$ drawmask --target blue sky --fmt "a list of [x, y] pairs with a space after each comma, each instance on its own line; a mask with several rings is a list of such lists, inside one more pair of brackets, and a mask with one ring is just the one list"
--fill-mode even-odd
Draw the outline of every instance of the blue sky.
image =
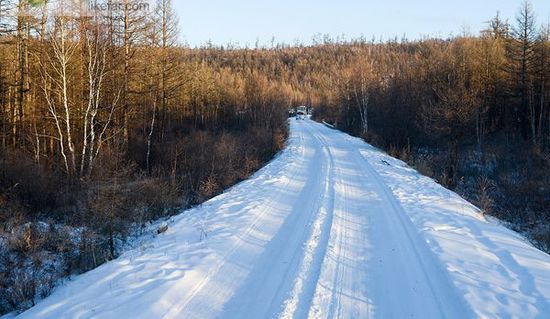
[[[460, 34], [465, 30], [475, 34], [484, 27], [484, 23], [500, 11], [502, 16], [513, 20], [523, 0], [455, 0], [451, 1], [433, 0], [270, 0], [174, 0], [174, 5], [179, 17], [182, 41], [194, 46], [203, 44], [210, 40], [215, 44], [237, 43], [242, 46], [246, 45], [253, 46], [258, 38], [261, 44], [269, 44], [274, 36], [276, 42], [293, 43], [297, 40], [308, 44], [315, 34], [329, 34], [334, 37], [344, 34], [347, 39], [363, 35], [369, 39], [373, 37], [386, 39], [406, 35], [410, 40], [424, 36], [446, 37], [453, 34]], [[550, 0], [531, 0], [539, 23], [550, 21]]]

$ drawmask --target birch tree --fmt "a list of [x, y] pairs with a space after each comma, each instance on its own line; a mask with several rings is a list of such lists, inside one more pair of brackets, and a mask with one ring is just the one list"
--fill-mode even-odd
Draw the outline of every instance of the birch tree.
[[375, 84], [375, 77], [373, 65], [373, 60], [369, 61], [365, 59], [361, 59], [357, 64], [352, 75], [352, 78], [350, 82], [352, 96], [354, 97], [355, 103], [360, 115], [361, 129], [362, 134], [366, 135], [369, 131], [369, 105], [371, 101], [372, 88]]
[[40, 62], [42, 79], [42, 89], [47, 106], [56, 128], [60, 151], [63, 159], [65, 170], [69, 176], [74, 176], [77, 170], [76, 157], [76, 149], [72, 131], [73, 125], [71, 107], [72, 104], [69, 95], [69, 68], [76, 52], [77, 42], [71, 40], [73, 30], [70, 27], [70, 18], [62, 15], [54, 17], [54, 27], [50, 35], [50, 39], [49, 43], [51, 48], [45, 52]]
[[[83, 132], [80, 169], [81, 177], [92, 172], [95, 160], [99, 154], [104, 141], [105, 135], [112, 121], [114, 113], [119, 102], [121, 90], [120, 89], [106, 106], [102, 107], [106, 100], [105, 93], [105, 78], [110, 70], [107, 70], [107, 63], [108, 39], [102, 23], [96, 21], [87, 32], [86, 41], [86, 70], [88, 83], [87, 84], [88, 91], [87, 104], [83, 118]], [[101, 110], [104, 114], [102, 123], [98, 120]]]

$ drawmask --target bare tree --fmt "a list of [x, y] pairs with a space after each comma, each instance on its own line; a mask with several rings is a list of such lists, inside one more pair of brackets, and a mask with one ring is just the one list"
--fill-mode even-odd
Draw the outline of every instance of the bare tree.
[[533, 101], [530, 96], [532, 91], [532, 79], [531, 79], [534, 63], [535, 50], [537, 35], [534, 13], [531, 4], [525, 0], [516, 18], [516, 24], [512, 31], [514, 39], [514, 44], [512, 47], [512, 59], [518, 66], [515, 68], [519, 86], [518, 90], [520, 98], [519, 108], [515, 108], [515, 118], [520, 129], [523, 137], [527, 139], [529, 126], [528, 115], [531, 113]]
[[72, 30], [69, 27], [70, 18], [62, 15], [54, 17], [54, 28], [51, 33], [50, 40], [51, 50], [45, 53], [41, 60], [42, 88], [49, 112], [52, 117], [57, 129], [58, 138], [61, 153], [64, 160], [64, 165], [68, 175], [74, 176], [76, 169], [76, 150], [72, 132], [73, 123], [71, 113], [71, 103], [69, 95], [69, 67], [76, 51], [76, 42], [70, 39]]
[[[86, 36], [87, 60], [86, 70], [88, 77], [88, 97], [87, 106], [84, 113], [83, 130], [83, 140], [81, 154], [80, 174], [83, 176], [85, 173], [90, 174], [94, 166], [94, 162], [98, 155], [103, 144], [105, 135], [112, 121], [113, 115], [120, 98], [120, 89], [106, 108], [101, 107], [104, 97], [104, 82], [109, 70], [106, 69], [107, 63], [108, 38], [100, 21], [96, 21], [87, 32], [90, 33]], [[106, 111], [105, 118], [101, 124], [97, 120], [99, 113], [103, 108]], [[100, 17], [95, 18], [100, 20]]]
[[369, 61], [365, 59], [361, 59], [357, 64], [354, 70], [353, 77], [350, 82], [351, 90], [355, 100], [355, 103], [360, 115], [362, 134], [367, 134], [369, 130], [369, 104], [371, 100], [371, 89], [374, 85], [375, 80], [376, 82], [373, 65], [373, 60]]
[[532, 137], [535, 144], [543, 143], [543, 132], [545, 108], [547, 101], [546, 97], [548, 93], [547, 80], [549, 69], [548, 70], [549, 56], [549, 49], [548, 47], [550, 39], [550, 23], [541, 28], [537, 41], [536, 52], [536, 69], [539, 93], [538, 104], [538, 110], [535, 103], [532, 103], [530, 110], [530, 125]]
[[[177, 23], [177, 18], [173, 10], [171, 0], [157, 0], [156, 9], [156, 14], [151, 24], [149, 39], [153, 47], [158, 48], [159, 57], [157, 63], [151, 62], [151, 69], [156, 70], [155, 64], [158, 64], [160, 71], [151, 75], [151, 80], [149, 84], [149, 89], [151, 92], [152, 108], [150, 125], [147, 137], [146, 164], [148, 172], [151, 168], [151, 148], [159, 111], [158, 108], [157, 96], [160, 95], [160, 111], [161, 119], [159, 129], [162, 135], [166, 129], [168, 108], [169, 101], [174, 95], [174, 91], [180, 86], [179, 77], [176, 73], [178, 65], [174, 57], [170, 55], [170, 49], [177, 43], [177, 34], [178, 30]], [[153, 85], [159, 80], [152, 77], [160, 77], [160, 86]]]
[[142, 11], [144, 9], [139, 0], [123, 0], [123, 5], [122, 18], [123, 22], [122, 29], [123, 57], [123, 80], [122, 103], [123, 131], [124, 145], [128, 144], [130, 131], [129, 131], [131, 111], [131, 88], [130, 79], [132, 71], [132, 61], [136, 52], [135, 48], [136, 42], [140, 41], [144, 33], [150, 25], [148, 24], [147, 17], [147, 12]]

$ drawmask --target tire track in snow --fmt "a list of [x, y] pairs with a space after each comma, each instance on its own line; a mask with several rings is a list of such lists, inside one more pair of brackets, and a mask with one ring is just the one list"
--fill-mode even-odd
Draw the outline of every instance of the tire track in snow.
[[[303, 140], [309, 151], [314, 151], [313, 157], [305, 162], [306, 158], [296, 160], [302, 162], [303, 171], [299, 178], [305, 178], [306, 183], [297, 195], [298, 201], [285, 214], [284, 221], [265, 248], [261, 256], [257, 259], [245, 281], [225, 305], [220, 317], [237, 318], [249, 317], [254, 318], [270, 318], [278, 316], [281, 312], [285, 300], [291, 293], [295, 281], [298, 276], [300, 264], [304, 258], [306, 243], [314, 230], [313, 226], [319, 218], [323, 201], [330, 195], [325, 192], [329, 185], [324, 176], [328, 176], [331, 169], [331, 164], [323, 154], [323, 150], [318, 143], [313, 143]], [[306, 134], [311, 141], [317, 141], [309, 130], [297, 130], [302, 134]]]
[[[324, 196], [316, 218], [312, 225], [311, 235], [305, 245], [299, 272], [296, 276], [291, 294], [283, 304], [284, 308], [278, 318], [301, 318], [307, 316], [321, 270], [323, 260], [327, 250], [329, 238], [333, 221], [334, 197], [334, 176], [335, 174], [334, 159], [328, 144], [321, 136], [312, 134], [312, 135], [322, 146], [324, 156], [329, 158], [329, 166], [325, 184]], [[310, 125], [310, 124], [304, 121], [304, 125]]]
[[370, 317], [370, 303], [365, 294], [365, 270], [362, 266], [362, 261], [353, 250], [360, 249], [366, 244], [365, 238], [364, 217], [359, 213], [360, 205], [361, 190], [356, 189], [354, 172], [347, 162], [347, 149], [327, 142], [327, 135], [316, 125], [316, 134], [322, 137], [326, 142], [337, 154], [336, 176], [333, 187], [337, 190], [334, 208], [334, 218], [330, 240], [330, 251], [326, 254], [322, 267], [322, 275], [317, 285], [314, 297], [308, 316], [312, 318], [365, 318]]
[[[396, 198], [393, 193], [367, 159], [357, 149], [354, 154], [359, 158], [358, 165], [366, 174], [365, 178], [369, 178], [375, 181], [377, 187], [384, 199], [392, 207], [387, 212], [386, 216], [390, 218], [393, 226], [398, 226], [402, 233], [406, 236], [407, 240], [403, 242], [410, 248], [416, 258], [410, 260], [418, 263], [423, 274], [422, 278], [416, 278], [416, 280], [427, 284], [431, 292], [430, 296], [423, 296], [435, 301], [439, 309], [442, 318], [465, 318], [474, 317], [472, 310], [468, 307], [462, 296], [457, 291], [450, 279], [447, 272], [436, 258], [433, 253], [427, 245], [425, 240], [412, 223]], [[453, 299], [453, 303], [445, 302]]]
[[472, 313], [457, 293], [447, 274], [433, 254], [419, 236], [415, 236], [415, 227], [406, 223], [406, 214], [381, 180], [361, 156], [356, 146], [341, 138], [341, 133], [319, 126], [315, 126], [318, 135], [330, 140], [330, 146], [337, 154], [335, 189], [339, 190], [336, 193], [334, 218], [330, 241], [332, 248], [324, 260], [322, 270], [309, 316], [311, 318], [341, 318], [392, 317], [459, 318], [470, 317]]
[[[249, 224], [243, 233], [238, 236], [238, 240], [222, 257], [217, 264], [212, 267], [204, 278], [192, 288], [191, 292], [184, 301], [183, 301], [175, 307], [169, 308], [162, 318], [178, 318], [183, 311], [192, 301], [202, 289], [220, 270], [226, 262], [244, 243], [244, 238], [248, 237], [252, 233], [264, 216], [268, 213], [271, 206], [267, 203], [276, 203], [282, 197], [282, 193], [278, 193], [275, 198], [267, 197], [264, 202], [263, 207], [253, 220], [251, 224]], [[287, 178], [282, 189], [286, 189], [289, 185], [292, 178]], [[300, 153], [304, 156], [304, 144], [300, 142]], [[294, 170], [296, 168], [297, 162], [293, 161], [290, 165]], [[303, 141], [303, 134], [301, 131], [299, 138]], [[283, 171], [289, 168], [283, 167], [279, 170]]]

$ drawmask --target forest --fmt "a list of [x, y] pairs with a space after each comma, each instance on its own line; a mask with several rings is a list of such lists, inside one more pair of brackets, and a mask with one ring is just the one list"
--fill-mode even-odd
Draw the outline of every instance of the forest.
[[86, 271], [118, 256], [127, 239], [143, 232], [150, 221], [172, 215], [179, 209], [199, 204], [253, 173], [283, 146], [285, 139], [288, 96], [279, 94], [287, 89], [283, 81], [272, 81], [249, 64], [239, 68], [212, 64], [206, 50], [197, 52], [177, 46], [177, 22], [169, 0], [157, 1], [153, 16], [129, 6], [109, 16], [79, 16], [47, 15], [46, 10], [30, 15], [13, 13], [33, 9], [28, 1], [0, 1], [0, 313], [30, 307], [36, 299], [47, 295], [60, 278]]
[[178, 24], [170, 0], [158, 0], [152, 15], [130, 7], [131, 0], [126, 0], [121, 12], [91, 16], [49, 14], [25, 0], [0, 0], [0, 313], [26, 309], [51, 292], [60, 279], [90, 270], [118, 256], [128, 239], [143, 233], [150, 222], [171, 216], [183, 208], [199, 204], [254, 173], [285, 146], [288, 111], [291, 106], [304, 105], [314, 108], [314, 119], [326, 121], [381, 148], [468, 199], [483, 210], [529, 238], [539, 249], [550, 250], [549, 182], [550, 154], [550, 28], [537, 22], [532, 6], [526, 2], [510, 20], [497, 14], [480, 34], [464, 34], [448, 38], [338, 41], [328, 36], [316, 37], [312, 45], [278, 45], [250, 48], [208, 45], [193, 49], [178, 43]]

